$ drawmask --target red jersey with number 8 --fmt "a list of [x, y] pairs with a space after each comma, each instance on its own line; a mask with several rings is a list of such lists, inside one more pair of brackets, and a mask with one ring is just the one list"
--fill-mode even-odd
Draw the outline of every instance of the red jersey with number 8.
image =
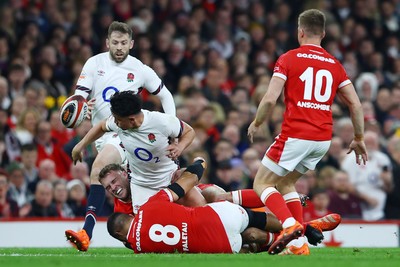
[[230, 244], [224, 227], [217, 213], [211, 207], [207, 206], [194, 208], [186, 207], [170, 202], [171, 200], [166, 190], [162, 190], [152, 197], [140, 208], [131, 225], [127, 236], [128, 242], [136, 253], [152, 253], [150, 252], [165, 253], [183, 252], [190, 253], [232, 253], [232, 249]]
[[284, 92], [286, 109], [281, 133], [283, 136], [307, 140], [324, 141], [332, 139], [332, 116], [331, 107], [337, 90], [351, 83], [341, 63], [320, 46], [312, 45], [303, 45], [296, 49], [291, 50], [281, 56], [276, 63], [273, 76], [279, 77], [285, 80], [285, 87]]

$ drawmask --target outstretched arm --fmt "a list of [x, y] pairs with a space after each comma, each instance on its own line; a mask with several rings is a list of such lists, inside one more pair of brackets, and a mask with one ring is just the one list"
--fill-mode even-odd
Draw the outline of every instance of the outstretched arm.
[[75, 146], [72, 151], [72, 157], [74, 164], [78, 161], [82, 161], [83, 156], [82, 154], [82, 150], [87, 146], [102, 136], [106, 132], [107, 132], [106, 124], [106, 120], [100, 122], [92, 128], [89, 131], [79, 143], [75, 145]]

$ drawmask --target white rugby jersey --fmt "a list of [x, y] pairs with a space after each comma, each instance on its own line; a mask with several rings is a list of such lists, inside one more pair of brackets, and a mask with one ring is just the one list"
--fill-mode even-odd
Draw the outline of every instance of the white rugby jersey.
[[117, 133], [126, 151], [126, 155], [131, 173], [131, 182], [148, 187], [157, 188], [166, 184], [166, 180], [170, 181], [172, 174], [178, 167], [176, 163], [167, 157], [168, 137], [179, 138], [183, 131], [183, 123], [176, 117], [168, 114], [157, 112], [153, 112], [146, 110], [142, 110], [144, 117], [142, 125], [136, 129], [123, 130], [116, 125], [113, 116], [109, 117], [106, 122], [107, 130], [112, 131]]
[[85, 97], [96, 98], [96, 103], [92, 115], [92, 124], [95, 125], [100, 121], [106, 119], [111, 115], [110, 106], [110, 98], [115, 92], [131, 90], [137, 93], [144, 89], [148, 90], [151, 94], [157, 94], [163, 86], [162, 82], [153, 69], [144, 64], [139, 60], [129, 55], [123, 62], [117, 63], [110, 58], [109, 52], [104, 52], [89, 58], [83, 67], [81, 74], [77, 82], [77, 88], [74, 93]]

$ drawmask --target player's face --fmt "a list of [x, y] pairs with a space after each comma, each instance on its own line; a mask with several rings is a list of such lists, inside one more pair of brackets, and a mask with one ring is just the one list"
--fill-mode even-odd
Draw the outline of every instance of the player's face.
[[110, 38], [107, 38], [106, 41], [107, 48], [109, 49], [110, 55], [112, 59], [113, 60], [118, 63], [122, 62], [126, 59], [129, 54], [129, 50], [133, 47], [133, 40], [131, 40], [128, 34], [124, 34], [120, 32], [116, 31], [111, 33]]
[[121, 171], [110, 171], [101, 181], [102, 184], [105, 189], [116, 198], [126, 201], [128, 201], [130, 197], [130, 190], [128, 176], [129, 175], [125, 172]]

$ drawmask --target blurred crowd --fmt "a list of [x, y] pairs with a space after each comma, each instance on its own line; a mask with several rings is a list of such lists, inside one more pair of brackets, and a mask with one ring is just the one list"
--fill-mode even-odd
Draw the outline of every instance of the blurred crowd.
[[[216, 184], [228, 191], [252, 187], [253, 179], [266, 149], [280, 131], [284, 108], [282, 99], [278, 102], [269, 121], [250, 144], [247, 137], [247, 128], [254, 117], [256, 108], [267, 88], [275, 62], [282, 53], [297, 47], [297, 15], [304, 10], [312, 7], [322, 10], [327, 16], [326, 36], [322, 46], [342, 62], [362, 101], [365, 119], [365, 141], [370, 155], [367, 166], [356, 166], [354, 154], [346, 154], [347, 147], [353, 138], [353, 131], [348, 112], [338, 98], [332, 107], [334, 122], [334, 134], [330, 151], [314, 171], [307, 172], [296, 185], [298, 192], [311, 196], [303, 213], [306, 221], [333, 212], [341, 213], [342, 217], [369, 220], [400, 219], [400, 0], [316, 0], [312, 1], [296, 0], [98, 0], [9, 0], [0, 2], [0, 218], [42, 216], [69, 218], [84, 216], [91, 164], [97, 152], [92, 145], [86, 148], [83, 162], [73, 165], [69, 154], [73, 147], [91, 128], [90, 121], [85, 121], [75, 129], [65, 129], [59, 119], [59, 109], [65, 98], [74, 93], [74, 86], [84, 63], [89, 57], [106, 50], [105, 43], [108, 25], [115, 20], [125, 22], [133, 28], [135, 45], [130, 54], [153, 68], [174, 96], [178, 117], [192, 126], [196, 132], [196, 139], [179, 160], [183, 167], [196, 156], [205, 156], [210, 166], [202, 182]], [[161, 111], [160, 101], [151, 95], [143, 94], [146, 109]], [[103, 216], [112, 212], [113, 199], [108, 198]]]

